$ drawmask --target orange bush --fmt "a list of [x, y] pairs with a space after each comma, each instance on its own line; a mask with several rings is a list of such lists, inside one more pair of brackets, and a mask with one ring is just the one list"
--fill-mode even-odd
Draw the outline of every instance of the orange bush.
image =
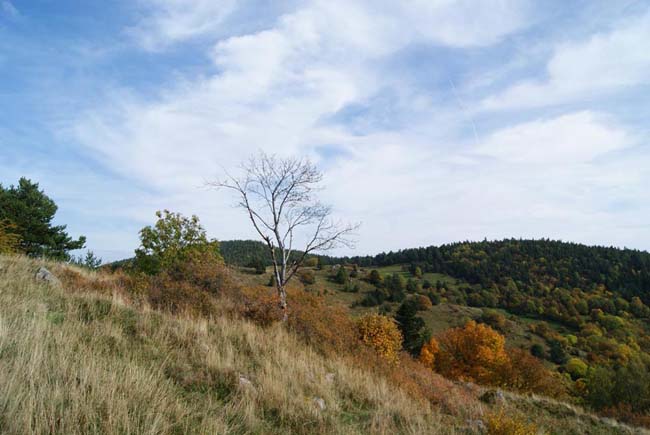
[[439, 352], [439, 343], [435, 338], [431, 338], [428, 342], [424, 344], [421, 350], [420, 354], [419, 361], [431, 369], [435, 370], [435, 362], [436, 356]]
[[350, 317], [347, 309], [341, 305], [329, 306], [323, 297], [308, 293], [301, 289], [291, 287], [288, 291], [289, 308], [288, 327], [306, 342], [326, 354], [339, 354], [343, 352], [349, 352], [357, 348], [359, 343], [354, 322]]
[[398, 360], [398, 354], [401, 349], [403, 338], [399, 329], [392, 318], [376, 314], [369, 314], [358, 320], [357, 325], [361, 341], [375, 349], [378, 354], [391, 363], [396, 363]]
[[429, 297], [424, 295], [418, 295], [417, 298], [417, 309], [420, 311], [426, 311], [432, 308], [434, 306], [433, 305]]
[[438, 338], [440, 349], [437, 355], [436, 367], [438, 372], [449, 378], [466, 380], [479, 383], [490, 384], [498, 383], [498, 377], [504, 365], [508, 363], [508, 356], [505, 349], [505, 338], [490, 327], [483, 324], [478, 324], [474, 321], [469, 321], [464, 327], [454, 328], [446, 331]]
[[518, 391], [534, 392], [552, 397], [560, 398], [566, 395], [567, 390], [564, 382], [558, 374], [547, 369], [539, 359], [520, 349], [508, 349], [509, 357], [507, 363], [502, 366], [502, 371], [499, 376], [494, 378], [503, 386]]

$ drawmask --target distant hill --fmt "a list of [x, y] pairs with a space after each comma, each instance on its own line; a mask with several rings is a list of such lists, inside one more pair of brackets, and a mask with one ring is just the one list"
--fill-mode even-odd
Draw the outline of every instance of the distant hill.
[[231, 240], [229, 241], [220, 241], [220, 251], [226, 263], [231, 265], [245, 267], [251, 265], [255, 261], [261, 259], [267, 266], [271, 265], [271, 258], [267, 247], [263, 242], [251, 240]]
[[338, 260], [365, 266], [386, 266], [398, 264], [416, 264], [432, 272], [443, 273], [486, 287], [500, 286], [509, 277], [519, 286], [528, 287], [540, 284], [546, 286], [592, 290], [598, 286], [604, 286], [609, 290], [615, 291], [627, 298], [640, 297], [646, 304], [650, 304], [650, 252], [610, 247], [592, 246], [545, 239], [533, 240], [507, 239], [500, 241], [460, 242], [446, 245], [407, 249], [370, 256], [356, 257], [345, 257]]

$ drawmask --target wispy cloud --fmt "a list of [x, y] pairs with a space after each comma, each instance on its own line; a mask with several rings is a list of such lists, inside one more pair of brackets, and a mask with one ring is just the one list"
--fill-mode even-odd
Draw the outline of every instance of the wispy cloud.
[[4, 15], [10, 18], [16, 18], [20, 16], [20, 12], [18, 10], [13, 4], [13, 3], [8, 0], [4, 0], [0, 2], [0, 11]]
[[137, 24], [127, 29], [143, 47], [149, 50], [161, 50], [174, 43], [215, 32], [228, 16], [235, 10], [237, 2], [233, 0], [138, 0], [144, 10], [143, 15]]
[[554, 105], [574, 101], [581, 98], [596, 96], [614, 92], [627, 87], [650, 84], [650, 51], [647, 44], [650, 39], [650, 11], [639, 17], [629, 18], [617, 23], [613, 29], [592, 35], [585, 39], [558, 43], [546, 67], [546, 77], [542, 79], [524, 80], [511, 86], [499, 94], [486, 98], [481, 105], [486, 109], [503, 109]]
[[[81, 110], [61, 110], [55, 136], [110, 174], [79, 186], [53, 172], [48, 179], [58, 180], [79, 198], [78, 215], [88, 208], [107, 215], [106, 225], [93, 227], [99, 249], [112, 250], [110, 232], [118, 231], [120, 244], [135, 243], [136, 229], [161, 207], [200, 215], [212, 235], [220, 238], [251, 237], [250, 229], [223, 192], [205, 191], [202, 184], [257, 150], [311, 156], [326, 172], [326, 198], [341, 215], [364, 222], [358, 243], [359, 253], [457, 240], [521, 236], [547, 237], [635, 246], [650, 245], [650, 238], [633, 233], [647, 216], [650, 157], [647, 128], [632, 119], [619, 119], [620, 107], [590, 97], [614, 95], [646, 81], [647, 55], [639, 49], [646, 37], [648, 16], [642, 14], [595, 28], [589, 35], [560, 37], [534, 25], [540, 5], [514, 0], [483, 2], [460, 0], [410, 1], [280, 2], [270, 11], [267, 2], [140, 0], [136, 19], [127, 26], [129, 48], [97, 61], [119, 71], [94, 93], [88, 92]], [[536, 47], [534, 59], [521, 53], [527, 46]], [[641, 92], [632, 99], [641, 105], [645, 96]], [[150, 69], [165, 72], [163, 80]], [[120, 195], [109, 193], [118, 184]], [[484, 71], [496, 71], [487, 80]], [[483, 93], [473, 99], [469, 91]]]

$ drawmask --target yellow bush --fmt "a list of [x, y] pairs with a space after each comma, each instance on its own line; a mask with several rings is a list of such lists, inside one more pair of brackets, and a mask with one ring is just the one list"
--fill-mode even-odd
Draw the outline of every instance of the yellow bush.
[[505, 415], [504, 411], [500, 410], [498, 413], [488, 414], [485, 420], [488, 435], [536, 435], [538, 432], [538, 428], [533, 424], [522, 420], [522, 419]]
[[402, 335], [394, 321], [388, 317], [376, 314], [371, 314], [360, 318], [357, 324], [360, 338], [363, 342], [373, 348], [385, 359], [393, 363], [398, 362], [398, 355], [401, 348], [403, 339]]

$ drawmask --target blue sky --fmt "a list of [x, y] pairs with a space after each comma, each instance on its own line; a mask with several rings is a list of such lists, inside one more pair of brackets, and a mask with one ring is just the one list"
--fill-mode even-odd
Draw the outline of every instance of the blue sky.
[[356, 254], [457, 241], [511, 237], [542, 237], [650, 250], [650, 1], [405, 0], [393, 1], [77, 0], [0, 0], [0, 183], [8, 186], [24, 175], [37, 181], [59, 204], [58, 222], [67, 223], [72, 234], [88, 236], [88, 247], [109, 261], [129, 256], [138, 244], [137, 230], [153, 221], [155, 210], [165, 208], [199, 216], [213, 238], [254, 238], [253, 232], [227, 192], [206, 190], [204, 184], [255, 151], [310, 157], [326, 172], [324, 198], [342, 218], [361, 222]]

